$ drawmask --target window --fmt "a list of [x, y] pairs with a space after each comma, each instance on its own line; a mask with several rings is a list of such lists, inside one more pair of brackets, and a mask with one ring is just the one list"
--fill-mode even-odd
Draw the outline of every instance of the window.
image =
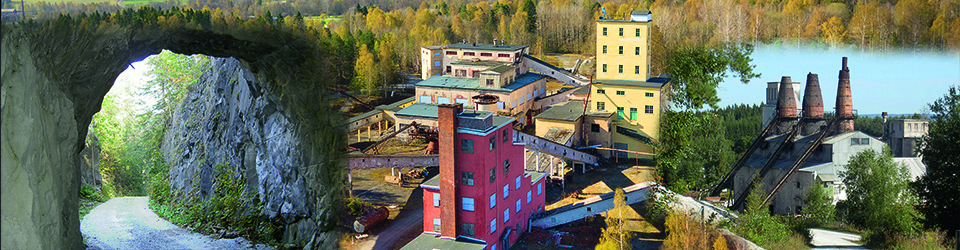
[[635, 47], [635, 55], [639, 56], [640, 54], [640, 47]]
[[861, 138], [861, 144], [863, 145], [867, 145], [871, 144], [868, 142], [870, 142], [868, 138]]
[[419, 102], [422, 103], [432, 103], [432, 99], [431, 96], [428, 96], [424, 95], [419, 97]]
[[502, 58], [509, 58], [510, 56], [510, 54], [506, 53], [500, 53], [496, 56]]
[[433, 193], [433, 206], [438, 207], [440, 206], [440, 194], [438, 193]]
[[652, 105], [645, 105], [645, 114], [652, 114], [654, 113], [654, 109]]
[[605, 90], [601, 89], [597, 89], [597, 94], [605, 94]]
[[503, 169], [503, 171], [505, 175], [508, 174], [509, 170], [509, 168], [510, 164], [508, 159], [506, 160], [504, 160]]
[[509, 194], [509, 184], [505, 184], [503, 187], [503, 198], [507, 198]]
[[439, 218], [435, 218], [434, 217], [433, 222], [434, 231], [439, 232], [440, 232], [440, 220]]
[[[496, 225], [497, 221], [495, 217], [494, 219], [491, 220], [490, 225], [490, 232], [492, 235], [495, 231], [496, 233]], [[494, 246], [490, 249], [495, 249], [495, 244]]]
[[474, 224], [470, 223], [463, 223], [462, 226], [461, 230], [461, 234], [462, 236], [471, 237], [475, 237], [475, 228]]
[[638, 65], [636, 65], [634, 69], [635, 69], [635, 74], [639, 74], [640, 72], [640, 66]]
[[542, 182], [538, 184], [538, 196], [542, 194], [542, 187], [543, 183]]
[[605, 73], [607, 72], [607, 64], [602, 64], [602, 72]]
[[623, 46], [619, 46], [618, 53], [619, 55], [623, 55]]
[[480, 55], [484, 57], [492, 57], [492, 53], [485, 52], [481, 52]]
[[624, 34], [624, 28], [619, 28], [619, 36], [621, 36], [621, 38]]
[[496, 204], [496, 193], [493, 193], [490, 197], [490, 208], [494, 208]]
[[467, 106], [468, 102], [467, 99], [460, 98], [456, 98], [455, 100], [455, 104], [456, 103], [464, 104], [464, 106]]
[[515, 180], [515, 190], [519, 190], [520, 185], [521, 181], [521, 177], [519, 176], [517, 176]]
[[504, 219], [505, 224], [508, 220], [509, 222], [509, 213], [510, 209], [508, 208], [507, 208], [503, 211]]
[[435, 56], [440, 56], [440, 53], [439, 52], [435, 52], [434, 55]]
[[473, 153], [473, 140], [471, 139], [461, 139], [461, 152], [466, 153]]
[[603, 45], [602, 48], [602, 54], [607, 54], [607, 45]]
[[497, 137], [493, 136], [491, 138], [490, 136], [489, 145], [489, 150], [491, 150], [495, 149], [495, 146], [496, 138]]
[[434, 67], [438, 67], [441, 66], [441, 62], [439, 61], [435, 61], [434, 63]]
[[638, 28], [636, 29], [635, 30], [635, 35], [636, 37], [640, 37], [640, 29]]
[[490, 170], [490, 183], [491, 183], [495, 182], [496, 178], [495, 172], [495, 168]]
[[532, 200], [532, 191], [528, 191], [527, 194], [527, 198], [526, 203], [529, 204]]
[[494, 83], [494, 79], [486, 79], [486, 85], [488, 86], [492, 86]]
[[458, 54], [457, 51], [446, 51], [445, 54], [448, 55], [456, 55]]
[[630, 118], [631, 120], [635, 120], [637, 119], [637, 115], [638, 111], [637, 108], [630, 108]]
[[474, 206], [475, 202], [473, 198], [462, 198], [462, 209], [466, 211], [474, 211]]
[[474, 173], [470, 172], [464, 172], [466, 171], [462, 172], [461, 173], [462, 178], [461, 183], [468, 186], [473, 186], [474, 184]]
[[623, 96], [625, 95], [625, 91], [616, 91], [616, 95]]
[[502, 133], [502, 139], [504, 143], [508, 142], [509, 134], [509, 129], [504, 129]]
[[602, 34], [603, 36], [607, 36], [607, 27], [603, 27], [602, 30]]
[[475, 56], [475, 52], [464, 52], [463, 55], [466, 56]]
[[450, 98], [448, 97], [437, 97], [437, 103], [440, 104], [450, 104]]
[[618, 65], [618, 73], [621, 73], [622, 75], [623, 71], [623, 65]]
[[654, 93], [650, 92], [646, 92], [645, 95], [645, 97], [654, 97]]
[[603, 102], [597, 102], [597, 110], [600, 111], [604, 111], [605, 109], [605, 103]]
[[517, 102], [518, 101], [514, 100], [512, 102], [512, 108], [515, 108], [517, 106]]
[[851, 145], [859, 145], [859, 138], [851, 138]]
[[600, 132], [600, 126], [601, 125], [593, 123], [595, 124], [591, 124], [591, 132]]
[[517, 199], [515, 206], [515, 213], [519, 213], [521, 208], [521, 199]]
[[497, 101], [497, 109], [504, 109], [505, 107], [505, 103], [503, 101], [499, 101], [498, 103]]
[[625, 118], [624, 109], [623, 107], [617, 107], [617, 118], [619, 119], [623, 119]]
[[796, 187], [797, 189], [801, 189], [801, 182], [797, 181], [796, 183]]

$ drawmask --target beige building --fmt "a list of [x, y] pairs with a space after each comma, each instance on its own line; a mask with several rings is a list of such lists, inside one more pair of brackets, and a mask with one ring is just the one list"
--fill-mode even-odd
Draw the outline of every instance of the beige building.
[[925, 120], [911, 119], [903, 119], [901, 120], [893, 120], [887, 121], [884, 125], [884, 138], [889, 146], [894, 157], [915, 157], [919, 155], [918, 147], [923, 136], [927, 135], [929, 121]]
[[649, 37], [650, 31], [651, 11], [632, 11], [629, 19], [601, 19], [597, 21], [596, 59], [597, 63], [596, 70], [596, 79], [610, 79], [644, 81], [650, 77]]

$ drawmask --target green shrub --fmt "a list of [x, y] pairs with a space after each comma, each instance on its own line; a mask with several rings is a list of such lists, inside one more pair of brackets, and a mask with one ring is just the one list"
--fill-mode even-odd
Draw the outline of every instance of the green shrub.
[[347, 205], [350, 210], [350, 214], [353, 216], [360, 216], [363, 212], [364, 207], [370, 206], [372, 204], [358, 200], [360, 199], [353, 197], [355, 198], [350, 198], [348, 203]]

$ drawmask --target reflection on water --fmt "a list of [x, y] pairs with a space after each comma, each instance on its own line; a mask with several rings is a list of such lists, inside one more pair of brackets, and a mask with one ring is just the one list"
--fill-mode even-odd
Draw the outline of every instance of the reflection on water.
[[753, 79], [746, 85], [740, 83], [738, 79], [730, 77], [723, 82], [718, 90], [718, 94], [721, 99], [720, 107], [739, 103], [756, 104], [764, 102], [766, 82], [779, 81], [782, 76], [791, 76], [794, 81], [805, 81], [808, 71], [819, 75], [825, 110], [832, 110], [835, 103], [838, 71], [840, 70], [842, 57], [848, 57], [855, 108], [862, 114], [877, 114], [884, 111], [895, 114], [923, 112], [926, 105], [936, 99], [942, 97], [950, 85], [960, 84], [960, 53], [956, 50], [867, 50], [850, 47], [837, 47], [792, 43], [794, 44], [761, 44], [756, 47], [752, 57], [756, 72], [761, 73], [761, 77]]

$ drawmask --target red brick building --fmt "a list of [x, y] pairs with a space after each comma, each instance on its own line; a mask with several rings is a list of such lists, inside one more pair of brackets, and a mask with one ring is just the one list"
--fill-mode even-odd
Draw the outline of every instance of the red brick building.
[[402, 249], [508, 249], [528, 227], [531, 214], [544, 210], [544, 174], [524, 170], [524, 145], [513, 141], [513, 118], [496, 115], [488, 111], [462, 110], [462, 104], [438, 106], [438, 117], [440, 156], [440, 171], [439, 175], [423, 183], [424, 215], [424, 233]]

